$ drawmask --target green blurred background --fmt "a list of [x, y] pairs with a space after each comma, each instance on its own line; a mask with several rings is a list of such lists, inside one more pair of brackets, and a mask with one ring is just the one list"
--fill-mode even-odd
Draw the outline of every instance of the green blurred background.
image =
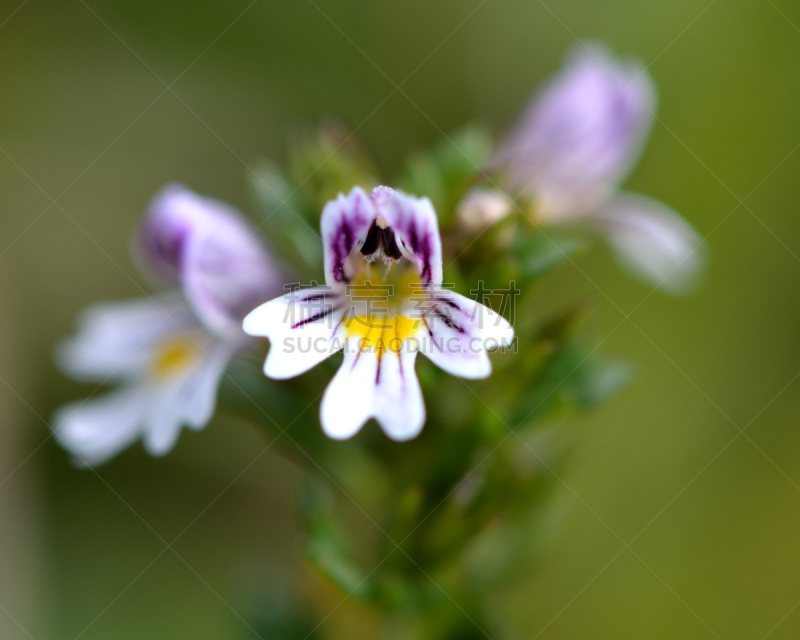
[[[288, 1], [16, 0], [0, 3], [0, 351], [0, 639], [224, 639], [256, 637], [242, 621], [304, 580], [293, 509], [298, 470], [268, 451], [260, 434], [249, 424], [219, 418], [199, 434], [185, 432], [172, 456], [152, 461], [137, 446], [94, 473], [74, 469], [48, 435], [47, 420], [55, 406], [90, 390], [61, 379], [50, 362], [52, 343], [72, 331], [75, 312], [92, 300], [139, 295], [141, 282], [127, 253], [129, 232], [153, 191], [173, 179], [253, 212], [247, 169], [265, 158], [285, 159], [288, 140], [333, 114], [357, 129], [389, 176], [400, 168], [406, 155], [442, 141], [443, 133], [477, 120], [501, 132], [577, 39], [599, 39], [648, 63], [662, 98], [651, 142], [627, 187], [660, 198], [683, 213], [709, 239], [711, 260], [703, 287], [689, 299], [671, 299], [623, 276], [601, 248], [551, 276], [541, 292], [541, 309], [584, 296], [598, 301], [594, 338], [606, 351], [637, 362], [639, 379], [626, 393], [587, 419], [551, 425], [578, 440], [562, 491], [574, 503], [561, 537], [519, 598], [540, 638], [797, 638], [800, 634], [800, 324], [800, 150], [800, 4], [786, 0], [605, 0]], [[325, 622], [322, 631], [347, 625], [347, 605]], [[313, 418], [299, 428], [318, 428]]]

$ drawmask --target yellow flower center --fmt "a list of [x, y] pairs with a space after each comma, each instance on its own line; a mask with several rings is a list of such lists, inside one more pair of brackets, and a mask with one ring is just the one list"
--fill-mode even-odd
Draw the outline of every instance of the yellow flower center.
[[152, 375], [160, 379], [169, 378], [187, 369], [196, 359], [198, 355], [198, 349], [189, 337], [183, 336], [163, 342], [158, 348], [151, 366]]
[[381, 264], [372, 264], [364, 262], [362, 268], [358, 270], [352, 282], [347, 285], [347, 293], [353, 301], [363, 303], [369, 309], [369, 313], [379, 313], [384, 312], [392, 314], [400, 313], [415, 301], [420, 301], [426, 298], [427, 292], [414, 268], [406, 260], [405, 264], [392, 265], [387, 267]]
[[[414, 312], [415, 302], [427, 300], [427, 290], [422, 284], [415, 268], [407, 261], [387, 267], [382, 264], [364, 262], [347, 289], [352, 306], [352, 313], [344, 320], [344, 327], [348, 337], [360, 339], [361, 349], [382, 353], [386, 351], [398, 353], [406, 340], [416, 335], [424, 324], [421, 311]], [[408, 315], [419, 316], [413, 318]]]
[[403, 315], [391, 316], [383, 316], [370, 315], [365, 317], [361, 316], [351, 316], [345, 319], [344, 326], [347, 336], [351, 338], [360, 338], [361, 349], [380, 353], [387, 351], [394, 353], [400, 352], [406, 340], [417, 335], [424, 323], [421, 318], [413, 319]]

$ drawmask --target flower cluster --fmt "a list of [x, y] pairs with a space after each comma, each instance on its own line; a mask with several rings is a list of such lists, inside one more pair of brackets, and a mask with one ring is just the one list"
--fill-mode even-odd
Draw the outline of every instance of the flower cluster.
[[[487, 132], [476, 128], [454, 133], [443, 146], [411, 158], [400, 175], [386, 181], [353, 136], [329, 125], [291, 149], [286, 171], [269, 164], [253, 172], [256, 201], [263, 216], [258, 226], [227, 205], [173, 184], [154, 196], [133, 236], [135, 260], [159, 291], [135, 300], [92, 305], [80, 316], [77, 333], [58, 346], [57, 365], [73, 378], [115, 387], [103, 395], [61, 406], [53, 416], [54, 435], [80, 466], [101, 464], [138, 440], [152, 456], [170, 452], [184, 427], [199, 430], [209, 423], [217, 405], [263, 429], [279, 451], [308, 470], [299, 493], [305, 559], [325, 581], [293, 598], [247, 625], [262, 637], [304, 640], [317, 636], [310, 612], [318, 598], [329, 612], [329, 588], [363, 603], [365, 635], [438, 639], [483, 635], [497, 638], [528, 637], [486, 593], [511, 593], [540, 558], [567, 510], [552, 481], [568, 449], [569, 429], [552, 429], [552, 420], [598, 407], [629, 382], [630, 366], [604, 356], [586, 335], [587, 302], [543, 303], [537, 282], [589, 245], [583, 239], [599, 235], [634, 274], [675, 293], [692, 285], [702, 265], [701, 238], [676, 212], [650, 199], [619, 190], [643, 149], [655, 113], [655, 89], [644, 68], [595, 46], [572, 52], [564, 68], [539, 91], [517, 125], [496, 147]], [[386, 535], [364, 535], [363, 513]], [[352, 637], [352, 623], [339, 633], [326, 628], [325, 637]], [[359, 509], [339, 508], [342, 494]], [[308, 407], [319, 406], [319, 427]], [[453, 615], [453, 601], [467, 616]]]
[[[295, 271], [316, 263], [308, 241], [308, 221], [296, 226], [296, 214], [275, 221], [301, 259], [292, 265], [273, 256], [284, 248], [279, 240], [269, 252], [252, 224], [233, 208], [178, 186], [168, 186], [154, 197], [135, 236], [134, 248], [142, 269], [167, 291], [138, 300], [94, 305], [80, 317], [78, 333], [58, 348], [58, 364], [75, 379], [118, 384], [108, 395], [60, 407], [54, 418], [55, 437], [83, 464], [101, 463], [140, 438], [153, 456], [171, 451], [183, 426], [198, 429], [206, 425], [214, 412], [218, 386], [233, 355], [260, 344], [253, 336], [268, 338], [270, 345], [263, 372], [278, 380], [300, 376], [340, 350], [344, 358], [321, 398], [320, 419], [323, 432], [336, 441], [354, 436], [371, 417], [396, 442], [416, 438], [426, 421], [426, 409], [415, 367], [418, 352], [448, 374], [469, 379], [487, 378], [493, 369], [487, 352], [511, 345], [515, 330], [500, 313], [443, 285], [443, 245], [439, 218], [431, 200], [381, 185], [368, 191], [340, 176], [363, 176], [362, 185], [372, 180], [361, 159], [337, 170], [336, 198], [326, 194], [319, 221], [325, 285], [284, 291]], [[432, 189], [452, 193], [438, 204], [470, 239], [463, 253], [489, 228], [517, 217], [516, 236], [527, 242], [531, 218], [538, 227], [581, 224], [606, 236], [625, 266], [675, 292], [691, 284], [701, 265], [699, 236], [677, 213], [646, 197], [619, 192], [618, 188], [640, 154], [654, 116], [655, 90], [643, 67], [616, 60], [599, 46], [572, 54], [565, 69], [545, 86], [481, 172], [474, 170], [454, 185], [424, 174]], [[491, 185], [472, 186], [488, 172]], [[284, 206], [294, 191], [277, 205]]]

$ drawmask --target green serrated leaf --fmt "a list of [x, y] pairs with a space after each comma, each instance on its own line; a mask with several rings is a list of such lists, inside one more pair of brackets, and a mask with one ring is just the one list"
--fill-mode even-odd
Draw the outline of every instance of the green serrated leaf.
[[440, 226], [448, 227], [453, 219], [455, 206], [471, 186], [480, 180], [482, 171], [490, 157], [492, 149], [491, 138], [485, 130], [475, 125], [464, 129], [450, 136], [431, 152], [414, 156], [409, 163], [405, 172], [399, 183], [404, 190], [415, 195], [430, 197], [439, 217]]
[[369, 597], [374, 585], [366, 578], [366, 573], [361, 571], [353, 559], [347, 547], [349, 537], [339, 521], [340, 515], [331, 488], [319, 478], [308, 477], [301, 488], [299, 504], [306, 531], [306, 539], [305, 552], [308, 559], [317, 570], [345, 593], [357, 598]]
[[447, 189], [439, 166], [435, 158], [429, 155], [415, 156], [409, 163], [405, 175], [401, 180], [399, 186], [405, 191], [411, 194], [430, 198], [436, 210], [440, 211], [445, 205], [447, 201]]
[[251, 181], [263, 218], [260, 226], [269, 240], [274, 251], [287, 263], [303, 274], [310, 271], [310, 275], [321, 272], [322, 258], [321, 244], [318, 232], [304, 213], [307, 209], [296, 189], [275, 167], [267, 165], [257, 170]]
[[315, 134], [301, 139], [294, 144], [290, 151], [290, 175], [315, 211], [320, 211], [326, 202], [334, 198], [340, 193], [348, 193], [353, 186], [360, 186], [368, 191], [380, 183], [378, 170], [371, 156], [363, 146], [353, 132], [339, 122], [328, 122], [318, 129]]
[[364, 572], [360, 571], [343, 550], [341, 546], [322, 532], [318, 531], [310, 536], [306, 546], [306, 556], [317, 570], [350, 597], [361, 599], [370, 597], [373, 592], [373, 585]]
[[484, 129], [476, 126], [471, 126], [457, 132], [449, 137], [437, 150], [437, 154], [442, 173], [446, 181], [451, 185], [457, 184], [480, 173], [489, 160], [493, 147], [491, 138]]

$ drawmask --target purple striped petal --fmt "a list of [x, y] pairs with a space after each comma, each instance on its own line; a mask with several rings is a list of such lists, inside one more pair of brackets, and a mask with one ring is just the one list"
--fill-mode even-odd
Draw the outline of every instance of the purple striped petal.
[[375, 206], [369, 196], [359, 187], [354, 187], [347, 196], [340, 194], [338, 198], [327, 203], [323, 210], [321, 218], [321, 233], [323, 242], [325, 278], [329, 286], [341, 285], [351, 280], [354, 272], [350, 256], [352, 251], [364, 238], [376, 216]]
[[438, 285], [442, 283], [442, 249], [437, 217], [431, 201], [427, 198], [418, 198], [380, 186], [372, 193], [380, 203], [379, 210], [406, 250], [413, 255], [423, 283]]
[[331, 286], [341, 285], [351, 281], [355, 271], [352, 252], [362, 245], [371, 226], [379, 218], [383, 218], [394, 233], [401, 250], [417, 267], [423, 282], [437, 284], [442, 283], [442, 255], [437, 216], [429, 199], [413, 197], [384, 186], [376, 187], [368, 196], [360, 187], [356, 187], [346, 196], [342, 195], [327, 204], [322, 212], [321, 229], [324, 246], [326, 283]]

